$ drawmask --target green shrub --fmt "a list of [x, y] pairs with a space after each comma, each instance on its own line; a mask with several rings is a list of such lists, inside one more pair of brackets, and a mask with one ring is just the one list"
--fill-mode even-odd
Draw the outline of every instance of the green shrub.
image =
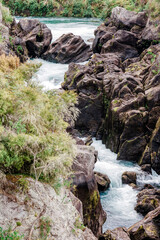
[[9, 9], [5, 7], [0, 3], [0, 8], [2, 12], [2, 21], [7, 24], [11, 23], [13, 20], [13, 18], [10, 13]]
[[46, 181], [54, 181], [61, 176], [65, 177], [70, 173], [70, 169], [74, 155], [75, 157], [74, 142], [66, 131], [68, 124], [62, 119], [72, 121], [76, 118], [78, 113], [74, 105], [77, 102], [75, 92], [64, 92], [50, 91], [46, 93], [41, 90], [41, 87], [31, 80], [32, 74], [38, 70], [39, 64], [30, 63], [20, 64], [18, 57], [7, 57], [2, 54], [0, 61], [0, 167], [4, 172], [30, 174], [34, 175], [37, 179], [40, 177]]
[[0, 239], [3, 240], [19, 240], [23, 239], [23, 235], [20, 236], [18, 232], [16, 231], [11, 231], [11, 229], [10, 228], [6, 230], [3, 230], [1, 226], [0, 229]]

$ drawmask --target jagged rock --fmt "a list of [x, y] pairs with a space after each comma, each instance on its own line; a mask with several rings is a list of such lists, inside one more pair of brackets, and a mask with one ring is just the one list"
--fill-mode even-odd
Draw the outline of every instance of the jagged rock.
[[95, 30], [94, 34], [95, 36], [95, 38], [93, 42], [92, 48], [94, 53], [100, 53], [101, 51], [101, 49], [104, 43], [105, 43], [109, 40], [112, 39], [117, 30], [117, 29], [114, 25], [113, 27], [107, 26], [103, 23]]
[[83, 207], [84, 224], [91, 229], [93, 233], [97, 236], [99, 236], [102, 232], [102, 226], [104, 222], [106, 219], [106, 215], [102, 208], [100, 201], [100, 198], [96, 181], [93, 171], [95, 162], [96, 162], [97, 157], [97, 153], [93, 147], [79, 145], [78, 147], [77, 145], [77, 156], [73, 163], [74, 178], [73, 179], [73, 186], [76, 186], [76, 190], [74, 192], [75, 195], [82, 201]]
[[119, 30], [115, 33], [114, 38], [116, 41], [117, 39], [117, 42], [124, 44], [130, 45], [134, 47], [136, 47], [136, 46], [138, 39], [137, 35], [131, 32], [124, 30]]
[[15, 51], [19, 51], [16, 53], [20, 55], [25, 55], [31, 57], [40, 57], [48, 48], [51, 42], [52, 38], [51, 30], [44, 24], [39, 21], [40, 20], [34, 19], [20, 19], [19, 23], [14, 22], [11, 27], [12, 43], [14, 46]]
[[94, 172], [95, 177], [98, 185], [98, 190], [101, 191], [105, 191], [109, 188], [110, 184], [110, 180], [106, 174], [103, 174], [98, 172]]
[[99, 237], [99, 240], [131, 240], [130, 237], [130, 236], [127, 229], [124, 227], [121, 227], [117, 228], [113, 230], [107, 230], [103, 235]]
[[140, 12], [138, 13], [126, 10], [125, 8], [120, 7], [116, 7], [112, 9], [111, 19], [114, 21], [117, 26], [121, 28], [125, 27], [130, 29], [131, 28], [135, 25], [137, 25], [141, 27], [145, 27], [148, 18], [146, 12]]
[[159, 120], [157, 122], [155, 129], [152, 134], [150, 141], [150, 142], [146, 147], [142, 157], [139, 163], [141, 165], [145, 164], [143, 163], [147, 163], [151, 164], [151, 166], [159, 175], [160, 173], [160, 117]]
[[[44, 236], [50, 239], [60, 240], [59, 239], [66, 240], [64, 239], [73, 240], [91, 240], [95, 240], [97, 239], [89, 229], [84, 227], [80, 215], [76, 209], [72, 204], [69, 191], [62, 188], [58, 196], [54, 189], [48, 184], [36, 181], [31, 178], [23, 178], [23, 182], [26, 183], [26, 188], [22, 191], [22, 186], [18, 187], [18, 180], [23, 176], [14, 176], [7, 176], [7, 183], [0, 186], [0, 225], [4, 230], [8, 230], [8, 226], [11, 226], [11, 230], [18, 231], [20, 235], [23, 235], [23, 239], [26, 240], [29, 238], [29, 234], [31, 233], [31, 239], [39, 239], [42, 234], [42, 227]], [[67, 232], [63, 230], [67, 228]]]
[[127, 171], [123, 173], [122, 176], [122, 183], [125, 184], [129, 184], [133, 183], [136, 184], [136, 182], [137, 176], [135, 172], [129, 171]]
[[137, 202], [137, 206], [136, 204], [135, 210], [143, 215], [145, 215], [149, 212], [155, 209], [160, 206], [160, 190], [158, 190], [153, 188], [151, 189], [145, 189], [139, 192], [137, 196], [138, 197]]
[[159, 207], [154, 210], [148, 213], [144, 218], [144, 219], [135, 224], [128, 229], [130, 234], [130, 238], [133, 240], [144, 240], [148, 239], [153, 240], [159, 240], [160, 238], [160, 230], [159, 232], [160, 226], [160, 207]]
[[157, 21], [151, 21], [149, 18], [146, 25], [147, 26], [143, 29], [142, 34], [142, 39], [144, 40], [153, 41], [153, 43], [158, 43], [160, 39], [160, 23], [157, 19]]
[[92, 52], [89, 45], [86, 44], [82, 38], [71, 33], [67, 33], [69, 34], [64, 34], [50, 45], [50, 47], [47, 52], [46, 51], [43, 55], [43, 58], [49, 61], [53, 61], [63, 63], [79, 62], [83, 62], [87, 60], [91, 57], [92, 53]]
[[14, 55], [14, 54], [9, 47], [9, 31], [8, 27], [7, 27], [1, 23], [0, 24], [0, 35], [1, 39], [0, 44], [0, 55], [4, 54], [6, 55], [10, 55], [8, 54]]
[[151, 164], [144, 164], [142, 165], [141, 166], [141, 170], [147, 172], [147, 173], [151, 173]]
[[129, 58], [134, 58], [139, 56], [138, 51], [137, 52], [136, 48], [132, 47], [132, 46], [120, 43], [118, 40], [114, 39], [107, 41], [102, 47], [101, 53], [103, 54], [106, 53], [114, 53], [119, 57], [120, 57], [122, 61], [123, 61]]

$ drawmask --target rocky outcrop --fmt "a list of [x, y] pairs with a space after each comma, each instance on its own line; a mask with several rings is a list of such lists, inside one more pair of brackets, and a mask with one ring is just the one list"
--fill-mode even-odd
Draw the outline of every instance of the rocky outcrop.
[[134, 26], [136, 25], [141, 27], [145, 27], [147, 22], [148, 16], [147, 18], [147, 13], [143, 12], [136, 13], [136, 12], [129, 11], [124, 8], [120, 7], [116, 7], [112, 10], [111, 17], [112, 21], [114, 21], [115, 25], [119, 26], [121, 28], [125, 28], [130, 29]]
[[135, 208], [136, 211], [144, 215], [160, 206], [160, 190], [158, 190], [153, 188], [151, 189], [145, 189], [139, 192], [141, 193], [138, 193], [137, 198], [138, 198], [137, 200], [137, 204]]
[[71, 33], [67, 33], [69, 34], [64, 34], [50, 45], [49, 49], [43, 54], [43, 58], [49, 61], [64, 63], [79, 62], [83, 62], [87, 60], [91, 57], [92, 53], [92, 52], [89, 45], [86, 44], [82, 38]]
[[40, 20], [34, 19], [20, 19], [19, 23], [14, 22], [11, 27], [10, 33], [12, 37], [11, 41], [11, 45], [13, 46], [14, 51], [16, 51], [17, 55], [21, 57], [21, 58], [25, 56], [28, 57], [41, 57], [41, 56], [48, 48], [51, 42], [52, 38], [51, 30], [44, 24], [39, 21]]
[[133, 183], [136, 184], [136, 182], [137, 176], [135, 172], [127, 171], [123, 173], [122, 176], [122, 183], [125, 184], [129, 184]]
[[[76, 209], [72, 204], [69, 191], [62, 189], [58, 196], [54, 189], [50, 185], [36, 181], [31, 178], [25, 178], [21, 176], [7, 176], [7, 180], [4, 175], [0, 174], [0, 225], [4, 230], [8, 230], [8, 226], [11, 226], [11, 231], [18, 231], [20, 235], [24, 235], [23, 240], [32, 239], [38, 239], [42, 237], [47, 239], [64, 240], [68, 239], [72, 240], [76, 239], [83, 240], [89, 240], [87, 239], [96, 240], [97, 239], [89, 229], [84, 226], [80, 215]], [[74, 202], [78, 202], [79, 200], [74, 200]]]
[[95, 177], [98, 185], [98, 190], [101, 191], [105, 191], [109, 188], [110, 184], [110, 180], [106, 174], [103, 174], [98, 172], [94, 172]]
[[76, 196], [80, 199], [83, 205], [83, 207], [84, 225], [90, 228], [95, 235], [98, 236], [102, 233], [102, 226], [104, 222], [106, 219], [106, 215], [103, 210], [100, 202], [100, 198], [96, 181], [93, 171], [97, 156], [97, 153], [93, 147], [89, 147], [84, 145], [80, 145], [76, 147], [78, 148], [77, 156], [73, 163], [74, 178], [73, 179], [73, 191]]
[[160, 206], [153, 211], [149, 212], [144, 218], [144, 219], [130, 227], [129, 230], [131, 240], [144, 240], [148, 239], [155, 240], [159, 240], [160, 238]]
[[123, 227], [118, 227], [120, 228], [117, 228], [113, 230], [108, 230], [101, 236], [100, 236], [99, 240], [130, 240], [130, 237], [127, 229]]

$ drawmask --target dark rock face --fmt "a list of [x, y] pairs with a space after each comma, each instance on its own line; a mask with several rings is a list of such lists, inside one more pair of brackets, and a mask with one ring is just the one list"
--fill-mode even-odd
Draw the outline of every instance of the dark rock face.
[[149, 240], [159, 240], [160, 238], [160, 207], [159, 207], [154, 210], [148, 213], [143, 220], [140, 221], [129, 228], [129, 231], [131, 240], [144, 240], [148, 239]]
[[107, 175], [101, 173], [95, 172], [94, 173], [98, 186], [98, 190], [101, 191], [105, 191], [109, 188], [110, 184], [110, 180]]
[[148, 18], [146, 13], [144, 12], [140, 12], [138, 13], [129, 11], [121, 7], [115, 7], [112, 11], [111, 18], [115, 23], [117, 26], [130, 28], [134, 26], [135, 25], [137, 25], [141, 27], [145, 27], [146, 23]]
[[12, 45], [14, 45], [14, 49], [20, 56], [23, 55], [31, 57], [40, 57], [48, 48], [50, 44], [52, 39], [52, 35], [50, 30], [46, 25], [35, 19], [21, 19], [18, 24], [15, 22], [12, 24], [11, 29], [12, 41]]
[[100, 236], [99, 240], [130, 240], [130, 236], [128, 231], [127, 229], [123, 227], [118, 227], [120, 228], [117, 228], [113, 230], [108, 230], [101, 236]]
[[136, 211], [144, 215], [146, 215], [146, 214], [160, 206], [160, 190], [158, 190], [153, 188], [151, 189], [145, 189], [140, 192], [137, 196], [138, 197], [137, 204], [135, 208]]
[[73, 179], [73, 185], [76, 186], [76, 190], [74, 192], [75, 195], [82, 201], [83, 207], [84, 224], [91, 229], [93, 233], [97, 236], [99, 236], [102, 232], [102, 226], [104, 222], [106, 219], [106, 215], [102, 208], [100, 201], [100, 198], [96, 181], [93, 171], [95, 162], [96, 162], [97, 157], [97, 153], [93, 147], [89, 147], [84, 145], [80, 145], [76, 147], [78, 148], [78, 153], [76, 158], [73, 163], [74, 178]]
[[151, 173], [151, 164], [145, 164], [141, 165], [141, 170], [148, 173]]
[[75, 36], [74, 34], [70, 33], [68, 34], [64, 34], [58, 39], [50, 45], [50, 47], [47, 52], [46, 51], [43, 55], [43, 58], [49, 61], [53, 61], [63, 63], [79, 62], [83, 62], [87, 60], [91, 57], [92, 53], [92, 52], [89, 45], [86, 44], [83, 39], [79, 36]]
[[125, 184], [129, 184], [133, 183], [136, 184], [136, 181], [137, 177], [135, 172], [127, 171], [128, 172], [124, 172], [122, 175], [122, 183]]

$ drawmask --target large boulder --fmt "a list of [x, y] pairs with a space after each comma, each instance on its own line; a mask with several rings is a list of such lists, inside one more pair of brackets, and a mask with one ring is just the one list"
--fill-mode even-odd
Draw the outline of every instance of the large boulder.
[[131, 240], [130, 237], [128, 230], [124, 227], [120, 227], [118, 228], [117, 228], [113, 230], [107, 230], [104, 234], [100, 236], [99, 240]]
[[135, 172], [129, 171], [127, 171], [123, 173], [122, 176], [122, 183], [125, 184], [129, 184], [133, 183], [136, 184], [136, 182], [137, 176]]
[[48, 48], [51, 42], [52, 38], [51, 30], [44, 24], [39, 21], [40, 20], [34, 19], [20, 19], [19, 23], [14, 22], [11, 27], [11, 33], [12, 37], [11, 41], [15, 51], [17, 51], [17, 55], [25, 55], [31, 57], [41, 57], [41, 56]]
[[151, 21], [149, 18], [146, 25], [147, 26], [143, 29], [142, 34], [142, 39], [145, 40], [149, 41], [153, 41], [153, 43], [158, 43], [160, 40], [160, 23], [157, 19], [157, 21]]
[[110, 184], [110, 180], [106, 174], [103, 174], [98, 172], [94, 172], [95, 177], [98, 185], [98, 190], [101, 191], [105, 191], [109, 188]]
[[140, 12], [138, 13], [126, 10], [125, 8], [120, 7], [116, 7], [112, 9], [111, 18], [115, 23], [115, 24], [121, 28], [131, 28], [135, 25], [137, 25], [141, 27], [145, 27], [145, 26], [147, 22], [148, 17], [146, 12]]
[[160, 226], [160, 207], [159, 207], [154, 210], [148, 213], [144, 218], [144, 219], [135, 224], [129, 228], [130, 238], [133, 240], [147, 240], [145, 239], [152, 240], [159, 240], [160, 238], [160, 230], [159, 232]]
[[137, 200], [137, 204], [135, 208], [136, 211], [144, 215], [160, 206], [160, 190], [158, 190], [153, 188], [151, 189], [145, 189], [139, 192], [141, 193], [138, 193], [137, 198], [138, 198]]
[[76, 196], [77, 197], [82, 201], [83, 207], [84, 224], [91, 229], [95, 236], [99, 236], [102, 232], [102, 228], [103, 224], [106, 219], [106, 215], [102, 208], [100, 201], [100, 196], [98, 190], [97, 183], [94, 175], [93, 168], [94, 170], [94, 165], [97, 159], [97, 153], [93, 147], [82, 145], [77, 145], [77, 156], [73, 163], [73, 169], [74, 173], [73, 182], [73, 191]]
[[69, 34], [63, 34], [62, 36], [52, 43], [48, 51], [43, 54], [43, 58], [49, 61], [59, 62], [61, 63], [82, 62], [86, 61], [91, 57], [92, 53], [92, 52], [89, 45], [86, 44], [82, 38], [71, 33], [67, 33]]
[[[76, 240], [95, 240], [97, 239], [90, 230], [86, 227], [84, 227], [83, 222], [79, 213], [73, 205], [71, 199], [69, 190], [62, 188], [58, 196], [54, 189], [48, 184], [36, 181], [31, 178], [26, 178], [23, 176], [13, 175], [15, 176], [8, 175], [7, 178], [0, 172], [0, 225], [3, 230], [10, 231], [15, 233], [12, 239], [21, 239], [17, 236], [22, 234], [24, 240], [31, 239], [40, 239], [43, 235], [43, 239], [53, 239], [57, 240], [61, 239]], [[80, 202], [74, 196], [74, 203]], [[16, 237], [16, 231], [19, 233]], [[10, 230], [8, 230], [8, 226], [10, 226]], [[81, 209], [81, 204], [79, 204], [79, 205]]]

